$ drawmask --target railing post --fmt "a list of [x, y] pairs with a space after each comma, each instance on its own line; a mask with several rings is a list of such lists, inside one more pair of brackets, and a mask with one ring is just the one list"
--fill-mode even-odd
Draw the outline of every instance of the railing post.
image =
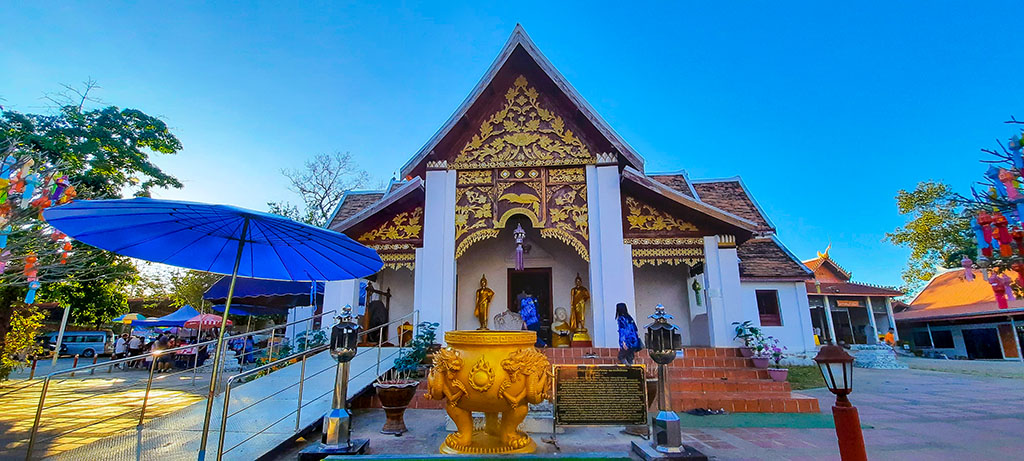
[[47, 376], [44, 380], [42, 389], [33, 425], [30, 434], [28, 446], [28, 451], [25, 459], [31, 461], [36, 437], [41, 419], [42, 411], [43, 413], [44, 404], [50, 381], [50, 376]]
[[223, 449], [226, 429], [226, 424], [228, 417], [228, 413], [230, 401], [231, 386], [233, 377], [228, 379], [225, 385], [224, 399], [220, 429], [218, 440], [218, 444], [216, 460], [221, 461], [223, 453]]
[[297, 407], [296, 416], [295, 432], [298, 433], [300, 426], [302, 403], [304, 384], [304, 380], [306, 364], [306, 359], [308, 354], [302, 355], [300, 374], [300, 378], [298, 390], [298, 403]]
[[160, 354], [155, 353], [152, 355], [151, 366], [147, 386], [142, 407], [140, 413], [138, 425], [140, 431], [143, 424], [144, 418], [153, 379], [155, 369]]
[[376, 367], [376, 372], [375, 379], [380, 376], [381, 349], [383, 340], [383, 332], [384, 324], [378, 328], [378, 339]]

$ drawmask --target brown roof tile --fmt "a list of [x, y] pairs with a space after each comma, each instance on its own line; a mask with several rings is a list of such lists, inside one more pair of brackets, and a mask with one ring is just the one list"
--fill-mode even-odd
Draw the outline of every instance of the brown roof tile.
[[689, 197], [694, 198], [692, 191], [686, 178], [683, 174], [665, 174], [663, 175], [649, 175], [650, 178], [675, 190]]
[[766, 219], [751, 200], [738, 180], [721, 180], [723, 181], [694, 182], [693, 186], [697, 193], [699, 200], [730, 213], [753, 222], [763, 229], [772, 229]]
[[384, 194], [383, 192], [360, 192], [358, 193], [350, 193], [346, 194], [338, 210], [328, 228], [333, 229], [340, 223], [370, 206], [382, 198]]
[[814, 280], [806, 282], [808, 294], [814, 295], [819, 294], [816, 289], [820, 284], [821, 291], [820, 295], [835, 295], [839, 294], [860, 295], [889, 296], [890, 297], [901, 296], [905, 293], [891, 288], [851, 282], [821, 282], [817, 285]]
[[811, 273], [797, 260], [781, 247], [779, 243], [773, 238], [753, 238], [739, 245], [737, 249], [737, 255], [740, 260], [740, 277], [745, 278], [773, 278], [808, 279], [812, 277]]

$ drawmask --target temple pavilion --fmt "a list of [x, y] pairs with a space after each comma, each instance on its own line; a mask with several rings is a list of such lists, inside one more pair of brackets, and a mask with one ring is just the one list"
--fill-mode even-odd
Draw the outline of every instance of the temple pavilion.
[[[570, 294], [578, 274], [590, 296], [584, 319], [594, 347], [617, 347], [615, 304], [625, 302], [641, 328], [657, 304], [663, 304], [679, 326], [686, 346], [736, 347], [733, 323], [750, 320], [797, 353], [815, 348], [806, 282], [814, 276], [776, 237], [776, 228], [740, 178], [694, 180], [682, 171], [664, 174], [646, 173], [643, 156], [622, 139], [544, 56], [519, 25], [494, 61], [455, 113], [401, 169], [401, 178], [379, 191], [348, 191], [338, 206], [328, 226], [378, 250], [386, 266], [371, 279], [376, 290], [389, 290], [389, 315], [393, 319], [418, 309], [424, 321], [438, 322], [440, 331], [479, 328], [475, 296], [484, 275], [494, 293], [488, 317], [500, 314], [524, 295], [535, 298], [541, 323], [540, 335], [549, 339], [571, 307]], [[516, 228], [525, 231], [517, 243]]]

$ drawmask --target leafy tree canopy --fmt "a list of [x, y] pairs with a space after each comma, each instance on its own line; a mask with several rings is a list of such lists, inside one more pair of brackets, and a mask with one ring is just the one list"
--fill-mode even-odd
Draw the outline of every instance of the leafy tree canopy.
[[913, 191], [901, 190], [897, 193], [896, 199], [899, 213], [907, 218], [907, 223], [886, 235], [886, 239], [896, 245], [908, 248], [912, 251], [902, 275], [908, 292], [918, 289], [935, 275], [937, 268], [951, 268], [960, 267], [961, 259], [966, 255], [973, 258], [977, 250], [969, 224], [963, 208], [950, 186], [942, 182], [926, 181], [918, 184]]

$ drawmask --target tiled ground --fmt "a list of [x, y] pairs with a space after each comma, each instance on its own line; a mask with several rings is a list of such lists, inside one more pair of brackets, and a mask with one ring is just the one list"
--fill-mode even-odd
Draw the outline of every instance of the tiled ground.
[[[865, 441], [870, 459], [928, 460], [941, 459], [1019, 459], [1024, 450], [1024, 439], [1019, 436], [1024, 423], [1024, 393], [1020, 380], [969, 374], [913, 370], [872, 370], [856, 369], [855, 390], [851, 399], [859, 409], [864, 429]], [[719, 460], [806, 460], [839, 459], [834, 428], [693, 428], [683, 429], [683, 438], [686, 443]], [[436, 410], [409, 410], [405, 419], [411, 431], [400, 438], [377, 433], [384, 419], [381, 410], [360, 410], [354, 421], [355, 437], [370, 438], [372, 453], [435, 453], [445, 434], [445, 412]], [[569, 428], [557, 437], [557, 446], [544, 442], [551, 434], [533, 434], [541, 452], [625, 452], [636, 438], [621, 433], [618, 427], [594, 427], [590, 428]], [[825, 413], [830, 413], [833, 399], [825, 388], [803, 392], [818, 398]], [[285, 453], [277, 459], [294, 459]]]

